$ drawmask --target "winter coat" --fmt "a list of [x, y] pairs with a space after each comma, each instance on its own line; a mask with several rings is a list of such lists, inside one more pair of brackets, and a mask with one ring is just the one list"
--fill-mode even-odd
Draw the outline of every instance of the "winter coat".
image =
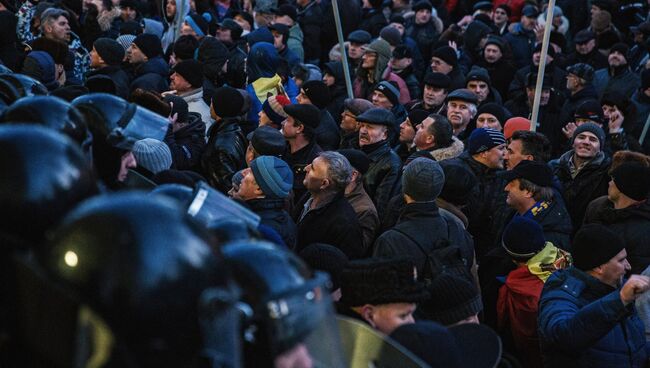
[[360, 149], [359, 142], [359, 132], [357, 131], [350, 133], [345, 133], [341, 131], [340, 143], [339, 144], [339, 149]]
[[405, 165], [406, 165], [415, 159], [419, 157], [433, 158], [436, 161], [440, 161], [455, 158], [459, 156], [463, 153], [464, 149], [464, 145], [462, 141], [455, 137], [452, 137], [452, 143], [449, 147], [435, 148], [435, 147], [429, 150], [420, 150], [413, 152], [407, 157], [405, 161]]
[[628, 367], [641, 368], [646, 365], [650, 345], [645, 341], [644, 327], [635, 310], [634, 305], [624, 306], [620, 298], [620, 290], [603, 283], [586, 273], [574, 267], [555, 272], [545, 283], [540, 300], [538, 322], [544, 367]]
[[429, 61], [431, 57], [432, 45], [435, 44], [440, 36], [432, 20], [424, 24], [416, 24], [414, 20], [407, 26], [405, 31], [405, 35], [411, 38], [415, 41], [420, 52], [424, 60]]
[[402, 79], [405, 83], [409, 92], [411, 100], [419, 98], [421, 94], [420, 82], [414, 73], [412, 68], [413, 67], [409, 66], [400, 72], [395, 72], [396, 75]]
[[207, 132], [213, 124], [214, 120], [211, 115], [210, 106], [204, 101], [203, 96], [203, 88], [199, 88], [180, 95], [188, 105], [188, 112], [194, 112], [200, 114], [202, 120], [205, 124], [205, 130], [204, 135], [207, 136]]
[[82, 43], [86, 49], [92, 49], [94, 41], [101, 37], [115, 39], [120, 35], [119, 29], [122, 22], [121, 16], [121, 11], [119, 7], [115, 7], [98, 15], [96, 7], [90, 7], [85, 14], [82, 15], [83, 24]]
[[638, 144], [641, 134], [650, 114], [650, 97], [646, 96], [643, 92], [639, 90], [632, 96], [631, 100], [635, 107], [637, 112], [635, 121], [633, 124], [634, 127], [632, 131], [627, 133], [632, 133], [636, 141], [637, 150], [638, 150], [646, 154], [650, 154], [650, 131], [649, 129], [642, 146]]
[[426, 255], [422, 252], [421, 248], [428, 252], [434, 251], [435, 246], [441, 246], [440, 241], [448, 240], [449, 244], [458, 246], [462, 255], [467, 261], [469, 265], [473, 264], [474, 254], [473, 240], [469, 234], [458, 222], [445, 219], [440, 213], [435, 201], [434, 202], [410, 203], [405, 205], [400, 212], [400, 217], [396, 225], [382, 234], [376, 241], [373, 248], [373, 257], [391, 258], [392, 257], [407, 256], [413, 260], [419, 276], [424, 273]]
[[398, 155], [390, 148], [388, 140], [383, 141], [361, 147], [361, 150], [365, 152], [371, 161], [369, 168], [364, 177], [364, 188], [374, 203], [380, 219], [383, 217], [386, 208], [389, 200], [395, 195], [401, 191], [401, 161]]
[[589, 53], [585, 55], [575, 52], [571, 53], [564, 61], [564, 66], [568, 67], [569, 66], [574, 65], [578, 63], [582, 63], [590, 65], [594, 70], [598, 70], [602, 68], [606, 68], [609, 66], [607, 57], [600, 52], [597, 47], [593, 47], [595, 48]]
[[611, 73], [609, 68], [604, 68], [596, 71], [594, 75], [593, 84], [601, 97], [605, 94], [610, 93], [619, 93], [629, 99], [641, 86], [641, 81], [639, 75], [633, 72], [626, 66], [623, 70], [619, 70]]
[[129, 78], [127, 73], [119, 66], [107, 66], [102, 68], [90, 71], [87, 76], [87, 78], [97, 75], [104, 75], [109, 77], [114, 82], [116, 89], [116, 94], [120, 97], [124, 99], [128, 99], [129, 95]]
[[[298, 253], [307, 246], [314, 243], [323, 243], [332, 245], [338, 248], [342, 251], [351, 259], [356, 259], [365, 257], [361, 228], [353, 208], [344, 197], [342, 192], [338, 192], [329, 202], [318, 208], [303, 211], [298, 222], [297, 243], [295, 251]], [[305, 205], [306, 209], [311, 200], [309, 200]]]
[[334, 85], [328, 87], [329, 89], [331, 100], [326, 108], [338, 126], [341, 121], [341, 116], [344, 110], [344, 100], [348, 97], [345, 82], [343, 67], [342, 62], [338, 61], [336, 62], [328, 62], [323, 69], [323, 74], [326, 72], [331, 72], [335, 79]]
[[[163, 52], [167, 52], [168, 47], [173, 44], [180, 35], [180, 30], [181, 26], [184, 21], [185, 16], [189, 14], [191, 9], [190, 4], [190, 0], [175, 0], [176, 6], [176, 12], [172, 21], [168, 20], [165, 14], [166, 0], [161, 0], [161, 7], [163, 15], [162, 18], [164, 27], [164, 31], [161, 40]], [[175, 35], [175, 28], [178, 27], [178, 33]]]
[[167, 79], [169, 75], [169, 68], [167, 63], [159, 56], [147, 60], [145, 63], [138, 65], [135, 69], [135, 77], [130, 85], [131, 92], [138, 88], [142, 88], [142, 89], [161, 93], [168, 90], [168, 84]]
[[339, 130], [339, 126], [335, 122], [332, 116], [325, 107], [321, 112], [320, 122], [314, 133], [316, 141], [321, 148], [326, 151], [338, 149], [340, 137]]
[[287, 47], [290, 51], [294, 53], [298, 59], [298, 62], [301, 63], [304, 61], [304, 55], [303, 42], [304, 38], [302, 30], [298, 24], [294, 24], [289, 30], [289, 35], [287, 41]]
[[209, 184], [223, 193], [227, 193], [232, 188], [231, 177], [238, 171], [246, 167], [245, 154], [247, 146], [247, 142], [245, 137], [239, 126], [239, 120], [235, 118], [227, 118], [217, 122], [213, 125], [208, 133], [208, 142], [204, 153], [201, 158], [201, 164], [204, 175], [208, 180]]
[[[508, 88], [508, 93], [509, 99], [516, 99], [517, 97], [526, 95], [527, 77], [531, 72], [536, 74], [538, 69], [537, 66], [531, 65], [527, 65], [527, 66], [520, 68], [515, 74]], [[566, 88], [566, 78], [568, 74], [565, 70], [557, 66], [554, 61], [546, 65], [544, 76], [551, 78], [554, 91], [559, 95], [568, 95]]]
[[574, 121], [574, 115], [577, 108], [584, 102], [591, 99], [595, 100], [599, 100], [598, 94], [596, 90], [592, 84], [589, 84], [583, 89], [574, 94], [569, 96], [566, 98], [561, 110], [559, 121], [562, 127], [568, 123]]
[[366, 31], [371, 34], [372, 37], [375, 38], [379, 37], [380, 32], [388, 23], [381, 9], [373, 8], [362, 8], [362, 18], [360, 24], [358, 25], [358, 29]]
[[512, 62], [511, 62], [503, 57], [495, 63], [489, 63], [484, 60], [486, 59], [481, 59], [477, 65], [481, 66], [487, 70], [490, 77], [491, 85], [504, 99], [507, 98], [510, 84], [513, 80], [514, 76], [512, 72], [515, 68]]
[[367, 72], [360, 66], [357, 73], [357, 76], [353, 82], [353, 90], [355, 98], [361, 98], [371, 100], [375, 85], [382, 81], [393, 81], [397, 83], [400, 92], [399, 103], [401, 104], [405, 104], [411, 101], [410, 93], [406, 84], [403, 79], [391, 71], [391, 69], [388, 65], [388, 59], [378, 54], [374, 75], [381, 75], [381, 79], [375, 80], [372, 84], [367, 78]]
[[200, 164], [201, 156], [206, 146], [205, 123], [201, 120], [201, 116], [197, 113], [190, 112], [188, 116], [188, 124], [175, 132], [172, 131], [171, 125], [163, 141], [169, 146], [172, 157], [172, 168], [179, 170], [187, 170], [200, 171]]
[[554, 173], [560, 181], [564, 189], [564, 200], [568, 211], [571, 218], [574, 231], [577, 231], [581, 226], [588, 204], [593, 200], [607, 193], [609, 178], [608, 171], [611, 160], [601, 152], [593, 159], [587, 163], [573, 176], [572, 173], [574, 151], [570, 150], [560, 157], [558, 161], [554, 166]]
[[321, 30], [325, 19], [322, 10], [317, 1], [314, 0], [304, 7], [298, 7], [298, 23], [302, 31], [304, 38], [302, 45], [304, 48], [304, 59], [307, 63], [320, 60], [321, 54]]
[[612, 202], [609, 201], [605, 195], [591, 202], [588, 207], [585, 216], [585, 223], [589, 223], [593, 222], [605, 225], [620, 236], [623, 240], [627, 254], [627, 258], [631, 266], [631, 274], [638, 274], [645, 270], [650, 264], [650, 244], [647, 239], [650, 239], [650, 202], [646, 201], [640, 204], [621, 209], [614, 209]]
[[469, 197], [468, 203], [463, 212], [466, 214], [469, 220], [469, 226], [468, 230], [473, 236], [475, 240], [475, 247], [478, 259], [496, 244], [496, 240], [500, 235], [499, 231], [507, 220], [506, 196], [504, 190], [506, 184], [503, 179], [496, 176], [498, 170], [489, 168], [476, 160], [467, 152], [464, 152], [458, 157], [451, 160], [474, 173], [479, 183], [477, 187]]
[[345, 194], [345, 197], [356, 213], [362, 233], [363, 239], [364, 255], [369, 253], [378, 233], [380, 222], [376, 209], [372, 201], [364, 189], [362, 184], [358, 183], [352, 192]]
[[512, 51], [514, 64], [519, 68], [529, 65], [531, 62], [533, 53], [536, 43], [536, 37], [533, 31], [524, 30], [521, 23], [517, 23], [512, 31], [504, 36], [504, 38], [510, 45]]
[[290, 249], [294, 249], [296, 244], [296, 235], [297, 229], [296, 225], [291, 217], [285, 209], [285, 199], [263, 198], [246, 201], [246, 203], [251, 210], [260, 216], [261, 220], [261, 224], [268, 226], [275, 230], [281, 237], [284, 242]]

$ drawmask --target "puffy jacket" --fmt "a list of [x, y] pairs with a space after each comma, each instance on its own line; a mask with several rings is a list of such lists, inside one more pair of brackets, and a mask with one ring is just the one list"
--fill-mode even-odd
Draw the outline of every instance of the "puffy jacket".
[[138, 88], [142, 88], [142, 89], [161, 93], [169, 89], [167, 79], [169, 75], [169, 69], [168, 65], [161, 56], [157, 56], [140, 65], [135, 68], [135, 77], [130, 85], [131, 92]]
[[361, 148], [368, 156], [371, 161], [369, 168], [364, 177], [364, 188], [374, 203], [380, 219], [382, 219], [390, 199], [395, 195], [401, 191], [401, 161], [398, 155], [391, 149], [387, 140], [373, 144], [364, 146]]
[[163, 141], [169, 146], [172, 156], [172, 167], [177, 170], [187, 170], [200, 171], [200, 162], [201, 156], [206, 146], [205, 125], [199, 114], [190, 112], [189, 115], [189, 124], [174, 132], [170, 127]]
[[650, 239], [650, 202], [646, 201], [640, 204], [621, 209], [614, 209], [613, 204], [604, 196], [593, 201], [589, 206], [585, 215], [585, 223], [593, 222], [602, 223], [615, 232], [620, 235], [624, 242], [627, 253], [627, 258], [631, 266], [631, 274], [638, 274], [644, 271], [650, 264], [650, 244], [647, 239]]
[[232, 188], [231, 177], [238, 171], [246, 167], [245, 156], [247, 145], [246, 139], [239, 126], [239, 120], [235, 118], [227, 118], [214, 124], [210, 130], [206, 149], [201, 159], [202, 170], [210, 185], [226, 194]]
[[608, 171], [610, 164], [610, 160], [601, 152], [593, 159], [588, 163], [573, 177], [571, 173], [572, 159], [574, 152], [571, 150], [562, 155], [554, 168], [554, 173], [560, 181], [564, 189], [564, 198], [568, 212], [571, 218], [574, 230], [580, 229], [588, 204], [593, 200], [607, 193], [609, 179]]
[[293, 220], [285, 209], [285, 199], [262, 198], [264, 199], [256, 199], [247, 201], [246, 203], [252, 211], [259, 215], [261, 219], [261, 223], [274, 229], [281, 237], [284, 242], [290, 249], [294, 249], [296, 244], [296, 237], [297, 227]]
[[620, 290], [605, 284], [573, 266], [565, 270], [560, 270], [551, 275], [544, 286], [540, 300], [538, 322], [542, 353], [545, 367], [620, 367], [641, 368], [646, 366], [649, 346], [645, 339], [643, 324], [637, 314], [633, 304], [625, 307], [620, 298]]

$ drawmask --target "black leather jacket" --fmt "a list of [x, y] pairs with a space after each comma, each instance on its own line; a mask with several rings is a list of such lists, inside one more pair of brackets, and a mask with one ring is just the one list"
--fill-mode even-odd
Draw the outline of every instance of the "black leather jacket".
[[227, 118], [213, 124], [208, 133], [208, 143], [201, 159], [201, 164], [204, 175], [208, 180], [209, 184], [224, 193], [230, 190], [232, 186], [231, 181], [232, 176], [238, 171], [246, 167], [245, 156], [247, 145], [246, 139], [239, 126], [239, 118]]
[[368, 156], [371, 161], [370, 167], [364, 176], [364, 188], [374, 203], [380, 219], [382, 219], [387, 207], [389, 201], [393, 196], [401, 191], [401, 169], [402, 163], [398, 155], [390, 148], [388, 140], [381, 141], [361, 148]]

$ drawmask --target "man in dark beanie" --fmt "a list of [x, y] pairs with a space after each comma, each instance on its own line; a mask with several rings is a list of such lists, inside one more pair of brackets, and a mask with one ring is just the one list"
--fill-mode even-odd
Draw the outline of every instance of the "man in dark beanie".
[[306, 168], [306, 174], [302, 183], [309, 193], [309, 197], [302, 207], [296, 222], [298, 226], [297, 241], [295, 251], [299, 252], [310, 244], [315, 243], [324, 243], [333, 245], [342, 251], [351, 259], [358, 259], [367, 256], [363, 244], [361, 229], [355, 213], [352, 207], [344, 197], [344, 192], [352, 177], [352, 168], [348, 160], [342, 155], [333, 151], [326, 151], [320, 153]]
[[218, 88], [212, 96], [211, 115], [215, 122], [209, 130], [207, 146], [201, 161], [203, 172], [211, 186], [226, 194], [230, 189], [232, 184], [231, 179], [234, 173], [246, 167], [245, 157], [246, 145], [246, 139], [240, 127], [242, 111], [245, 102], [242, 94], [236, 89], [227, 86]]
[[320, 122], [315, 131], [316, 141], [323, 150], [333, 150], [338, 148], [339, 140], [339, 130], [337, 125], [332, 116], [327, 109], [327, 107], [331, 99], [329, 89], [323, 81], [319, 80], [311, 80], [303, 83], [300, 90], [297, 100], [299, 104], [310, 104], [316, 107], [320, 110]]
[[163, 52], [160, 39], [156, 36], [152, 34], [139, 34], [133, 41], [126, 52], [126, 58], [129, 64], [133, 67], [134, 73], [134, 78], [130, 85], [131, 92], [137, 88], [141, 88], [145, 90], [152, 90], [161, 93], [168, 89], [167, 78], [169, 74], [169, 69], [167, 64], [162, 57]]
[[503, 99], [507, 97], [509, 86], [514, 76], [513, 70], [516, 68], [513, 63], [507, 55], [506, 41], [498, 36], [489, 36], [484, 47], [481, 58], [477, 64], [479, 66], [485, 68], [488, 72], [494, 88], [497, 90]]
[[483, 306], [478, 288], [467, 279], [448, 273], [439, 273], [427, 288], [431, 296], [431, 298], [421, 304], [420, 313], [427, 319], [441, 324], [448, 327], [464, 324], [479, 324], [478, 314], [483, 310]]
[[444, 74], [450, 78], [451, 82], [449, 90], [454, 90], [460, 88], [464, 88], [465, 84], [465, 78], [458, 64], [458, 58], [455, 50], [448, 46], [443, 46], [434, 50], [431, 55], [431, 71]]
[[641, 82], [638, 74], [634, 73], [630, 68], [628, 63], [629, 47], [624, 43], [616, 43], [610, 48], [608, 58], [608, 67], [595, 71], [593, 84], [601, 97], [605, 94], [613, 92], [619, 93], [627, 98], [631, 97], [640, 86]]
[[562, 107], [559, 122], [563, 126], [568, 123], [573, 121], [573, 117], [576, 110], [584, 101], [591, 99], [599, 100], [598, 93], [593, 84], [594, 70], [590, 65], [581, 63], [570, 66], [567, 69], [568, 74], [566, 78], [566, 88], [569, 94]]
[[306, 191], [303, 181], [306, 172], [305, 169], [318, 155], [322, 150], [316, 141], [315, 132], [320, 123], [320, 112], [318, 108], [311, 104], [285, 105], [284, 110], [288, 117], [282, 122], [282, 127], [281, 131], [287, 142], [287, 148], [283, 158], [289, 165], [292, 169], [294, 178], [293, 188], [294, 192], [293, 205], [302, 201]]
[[246, 152], [246, 161], [249, 166], [251, 161], [260, 156], [272, 156], [281, 158], [286, 149], [286, 140], [280, 131], [274, 128], [267, 126], [260, 126], [252, 132], [248, 134], [247, 138], [248, 142], [248, 146]]
[[414, 266], [411, 260], [400, 257], [399, 259], [383, 260], [371, 259], [360, 261], [350, 262], [341, 277], [341, 291], [342, 295], [338, 308], [338, 313], [365, 322], [377, 330], [385, 334], [389, 334], [398, 327], [404, 324], [414, 323], [413, 314], [417, 308], [417, 304], [423, 302], [429, 298], [424, 284], [417, 281], [414, 271]]
[[399, 125], [407, 116], [407, 110], [399, 103], [400, 92], [398, 87], [395, 82], [390, 81], [382, 81], [375, 86], [372, 94], [371, 101], [375, 107], [382, 108], [391, 112], [395, 117], [395, 124], [393, 124], [389, 133], [389, 137], [392, 146], [396, 144], [399, 132]]
[[506, 346], [506, 350], [516, 352], [526, 367], [542, 367], [537, 330], [538, 305], [544, 283], [553, 272], [570, 266], [571, 259], [568, 253], [559, 249], [552, 243], [546, 241], [542, 227], [539, 223], [524, 216], [515, 216], [504, 230], [502, 240], [502, 247], [516, 267], [507, 274], [505, 282], [499, 289], [497, 305], [497, 324], [501, 333], [512, 336], [511, 346]]
[[269, 29], [273, 35], [274, 41], [274, 45], [280, 57], [284, 59], [288, 64], [290, 69], [291, 69], [301, 63], [301, 59], [294, 51], [289, 48], [287, 44], [289, 36], [289, 26], [279, 23], [275, 23], [268, 26]]
[[357, 116], [374, 107], [374, 106], [369, 100], [356, 98], [352, 99], [349, 98], [344, 100], [344, 110], [341, 116], [340, 133], [341, 137], [339, 146], [341, 149], [350, 148], [359, 149], [359, 123], [356, 119]]
[[195, 112], [200, 114], [202, 119], [206, 125], [206, 132], [211, 127], [214, 122], [211, 116], [210, 108], [203, 98], [203, 83], [204, 79], [203, 70], [203, 64], [193, 59], [179, 61], [172, 69], [170, 88], [174, 94], [184, 99], [187, 103], [190, 112]]
[[611, 161], [603, 151], [605, 140], [605, 134], [602, 128], [593, 123], [585, 123], [576, 128], [573, 135], [572, 148], [561, 156], [554, 168], [554, 172], [565, 190], [564, 195], [565, 203], [571, 217], [574, 230], [579, 229], [585, 214], [587, 206], [591, 201], [607, 193], [609, 177], [607, 172]]
[[564, 270], [560, 270], [552, 274], [544, 285], [539, 305], [539, 315], [538, 322], [543, 360], [547, 367], [608, 367], [617, 366], [644, 367], [647, 362], [650, 343], [646, 341], [644, 327], [633, 306], [634, 301], [642, 294], [650, 289], [650, 280], [647, 276], [633, 275], [624, 283], [624, 275], [630, 270], [625, 245], [620, 237], [605, 226], [598, 224], [583, 225], [574, 238], [572, 255], [574, 266]]
[[129, 98], [129, 78], [120, 65], [124, 59], [125, 53], [121, 45], [115, 40], [108, 38], [99, 38], [94, 42], [92, 51], [90, 53], [90, 66], [93, 70], [88, 73], [88, 78], [98, 75], [104, 75], [113, 80], [116, 88], [116, 94], [123, 99]]
[[364, 186], [368, 194], [372, 198], [381, 220], [389, 200], [400, 191], [401, 185], [400, 181], [401, 167], [401, 161], [398, 155], [391, 149], [388, 138], [389, 129], [393, 126], [395, 119], [393, 113], [380, 108], [372, 108], [358, 116], [356, 120], [360, 123], [359, 136], [359, 145], [362, 151], [366, 153], [372, 162], [364, 178]]
[[[611, 181], [610, 179], [607, 195], [607, 201], [595, 200], [589, 206], [585, 223], [594, 222], [604, 224], [613, 231], [620, 235], [628, 252], [628, 259], [631, 266], [631, 272], [636, 274], [644, 271], [650, 264], [650, 248], [647, 240], [650, 236], [650, 205], [648, 201], [650, 184], [650, 171], [647, 155], [645, 162], [625, 161], [610, 171]], [[596, 206], [596, 202], [601, 202], [601, 206]]]
[[505, 206], [505, 194], [503, 190], [505, 183], [496, 175], [498, 171], [503, 169], [503, 157], [505, 150], [505, 138], [501, 132], [491, 129], [477, 128], [471, 134], [468, 140], [467, 151], [451, 161], [460, 164], [473, 173], [479, 181], [479, 188], [468, 201], [468, 206], [465, 211], [469, 219], [469, 231], [474, 237], [477, 256], [480, 262], [482, 256], [496, 244], [498, 229], [502, 228], [505, 221], [503, 217]]
[[170, 65], [173, 67], [179, 62], [183, 60], [193, 59], [195, 53], [199, 46], [199, 42], [192, 36], [187, 35], [185, 36], [181, 36], [174, 42], [172, 54], [170, 56]]
[[445, 181], [444, 172], [438, 163], [430, 159], [420, 157], [415, 159], [405, 167], [402, 177], [403, 197], [406, 204], [396, 225], [382, 234], [375, 243], [373, 257], [394, 258], [400, 256], [407, 255], [413, 260], [418, 271], [418, 275], [427, 275], [430, 279], [432, 276], [427, 268], [427, 258], [434, 252], [449, 246], [457, 247], [467, 263], [468, 274], [474, 259], [474, 250], [471, 238], [459, 222], [450, 221], [441, 215], [435, 202], [443, 187]]
[[476, 120], [476, 128], [486, 128], [501, 131], [503, 131], [503, 126], [510, 116], [510, 113], [506, 110], [499, 104], [491, 102], [483, 104], [478, 108]]
[[331, 282], [331, 297], [334, 302], [338, 302], [341, 297], [341, 281], [342, 273], [349, 263], [349, 259], [342, 251], [335, 247], [328, 244], [315, 243], [308, 246], [298, 254], [307, 264], [311, 269], [325, 272], [329, 274]]
[[296, 225], [285, 209], [285, 201], [291, 190], [293, 182], [293, 175], [288, 165], [279, 158], [271, 156], [260, 156], [250, 162], [250, 167], [243, 170], [243, 178], [234, 197], [244, 201], [251, 210], [260, 216], [261, 223], [272, 228], [279, 234], [286, 245], [291, 249], [295, 248], [296, 238]]
[[406, 105], [407, 110], [420, 109], [427, 111], [429, 113], [441, 113], [444, 108], [444, 103], [450, 90], [451, 82], [450, 78], [445, 74], [434, 72], [426, 73], [423, 81], [424, 85], [422, 92], [422, 99], [414, 101]]
[[431, 54], [430, 56], [431, 45], [437, 41], [439, 36], [439, 32], [436, 26], [435, 20], [440, 21], [439, 19], [435, 19], [432, 13], [432, 4], [427, 0], [421, 0], [414, 2], [412, 9], [415, 14], [412, 21], [405, 31], [405, 34], [416, 42], [418, 48], [423, 54], [424, 61], [430, 60]]
[[171, 106], [171, 111], [170, 115], [171, 123], [166, 135], [163, 141], [169, 146], [172, 156], [172, 167], [177, 170], [192, 170], [200, 172], [200, 160], [206, 144], [205, 125], [198, 113], [190, 113], [186, 101], [180, 97], [173, 95], [166, 95], [163, 100]]
[[486, 69], [474, 65], [467, 75], [465, 87], [471, 91], [477, 96], [478, 106], [480, 106], [485, 103], [493, 102], [498, 104], [502, 104], [501, 96], [496, 90], [491, 87], [491, 82], [489, 74]]
[[363, 238], [363, 245], [366, 253], [368, 253], [372, 246], [378, 233], [380, 222], [376, 209], [371, 199], [368, 195], [363, 186], [363, 177], [367, 172], [371, 162], [365, 153], [357, 149], [342, 149], [337, 151], [344, 156], [350, 163], [352, 167], [352, 177], [350, 182], [345, 189], [345, 197], [355, 211], [361, 227]]

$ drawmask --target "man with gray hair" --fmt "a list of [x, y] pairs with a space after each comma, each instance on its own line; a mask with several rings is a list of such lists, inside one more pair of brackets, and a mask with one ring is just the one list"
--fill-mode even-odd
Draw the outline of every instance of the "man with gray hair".
[[[78, 36], [72, 32], [69, 23], [70, 14], [65, 10], [52, 7], [45, 10], [40, 16], [40, 30], [42, 38], [58, 41], [67, 44], [69, 48], [65, 64], [66, 68], [66, 79], [69, 84], [82, 84], [86, 74], [90, 67], [90, 57], [89, 53], [82, 45]], [[27, 47], [31, 49], [31, 45], [35, 40]]]
[[344, 197], [345, 189], [352, 179], [352, 167], [349, 161], [338, 152], [326, 151], [319, 154], [306, 168], [306, 175], [303, 183], [310, 195], [298, 219], [298, 229], [296, 251], [298, 253], [307, 246], [313, 243], [323, 243], [332, 245], [340, 249], [351, 259], [361, 258], [365, 257], [361, 229], [354, 210]]

